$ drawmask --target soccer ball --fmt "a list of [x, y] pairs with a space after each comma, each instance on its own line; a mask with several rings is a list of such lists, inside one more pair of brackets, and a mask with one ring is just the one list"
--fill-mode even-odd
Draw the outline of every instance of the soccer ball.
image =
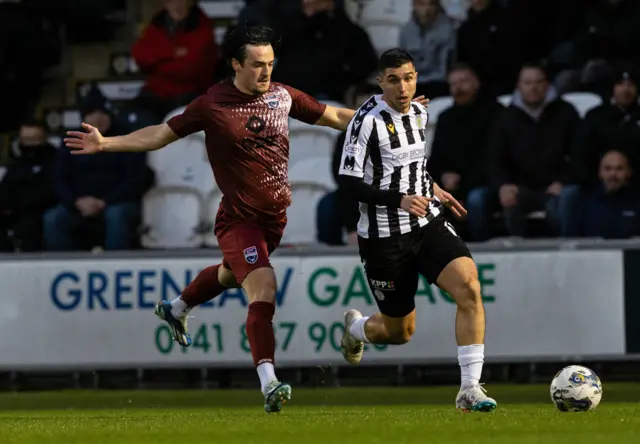
[[551, 398], [557, 409], [563, 412], [583, 412], [595, 409], [601, 401], [602, 393], [602, 385], [598, 376], [591, 369], [581, 366], [575, 365], [571, 365], [564, 368], [557, 373], [552, 381], [550, 389]]

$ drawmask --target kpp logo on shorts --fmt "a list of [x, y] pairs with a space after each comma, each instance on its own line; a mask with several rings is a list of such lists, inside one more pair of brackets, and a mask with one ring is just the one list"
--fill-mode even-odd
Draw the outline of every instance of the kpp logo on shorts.
[[376, 289], [379, 290], [387, 291], [391, 291], [395, 290], [395, 285], [394, 281], [384, 281], [371, 279], [370, 281], [372, 286]]
[[253, 246], [243, 250], [244, 256], [246, 261], [250, 264], [254, 264], [256, 263], [258, 259], [258, 255], [257, 248]]

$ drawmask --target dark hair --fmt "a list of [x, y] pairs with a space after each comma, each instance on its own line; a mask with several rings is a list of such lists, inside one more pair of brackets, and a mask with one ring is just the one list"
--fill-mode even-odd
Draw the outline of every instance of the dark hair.
[[233, 58], [242, 63], [246, 58], [246, 45], [266, 46], [271, 45], [275, 48], [280, 42], [273, 30], [267, 26], [261, 25], [250, 25], [246, 23], [242, 25], [237, 25], [228, 29], [225, 35], [224, 42], [224, 55], [226, 60], [230, 63]]
[[466, 63], [460, 62], [458, 62], [454, 64], [453, 65], [449, 71], [449, 74], [460, 71], [468, 71], [475, 75], [477, 78], [477, 73], [472, 66]]
[[526, 69], [534, 69], [538, 70], [544, 74], [545, 80], [549, 81], [550, 77], [548, 66], [543, 62], [533, 61], [535, 62], [527, 62], [522, 65], [520, 69], [520, 75]]
[[392, 48], [382, 53], [379, 59], [378, 67], [381, 72], [389, 68], [398, 68], [403, 65], [409, 63], [414, 64], [414, 60], [412, 56], [406, 51], [400, 48]]

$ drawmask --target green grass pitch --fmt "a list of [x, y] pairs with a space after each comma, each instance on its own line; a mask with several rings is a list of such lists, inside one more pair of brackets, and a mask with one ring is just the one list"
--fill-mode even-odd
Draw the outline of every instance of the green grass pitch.
[[292, 400], [280, 414], [264, 414], [260, 392], [241, 390], [213, 391], [73, 391], [35, 393], [0, 393], [0, 444], [72, 444], [121, 444], [168, 443], [194, 444], [241, 443], [349, 444], [454, 443], [531, 444], [535, 443], [626, 444], [640, 443], [640, 384], [604, 384], [603, 400], [597, 411], [586, 413], [559, 413], [551, 403], [547, 385], [488, 385], [489, 394], [499, 400], [498, 410], [489, 414], [456, 412], [453, 403], [458, 387], [410, 388], [338, 388], [294, 389]]

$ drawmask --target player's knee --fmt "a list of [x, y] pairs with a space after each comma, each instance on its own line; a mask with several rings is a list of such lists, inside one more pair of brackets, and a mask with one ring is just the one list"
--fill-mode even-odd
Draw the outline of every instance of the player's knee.
[[276, 298], [277, 283], [272, 269], [265, 267], [252, 271], [245, 279], [242, 285], [248, 295], [250, 302], [267, 302], [275, 304]]
[[474, 276], [470, 276], [461, 281], [456, 291], [455, 299], [459, 308], [463, 310], [474, 310], [482, 303], [481, 298], [481, 287], [478, 279]]

